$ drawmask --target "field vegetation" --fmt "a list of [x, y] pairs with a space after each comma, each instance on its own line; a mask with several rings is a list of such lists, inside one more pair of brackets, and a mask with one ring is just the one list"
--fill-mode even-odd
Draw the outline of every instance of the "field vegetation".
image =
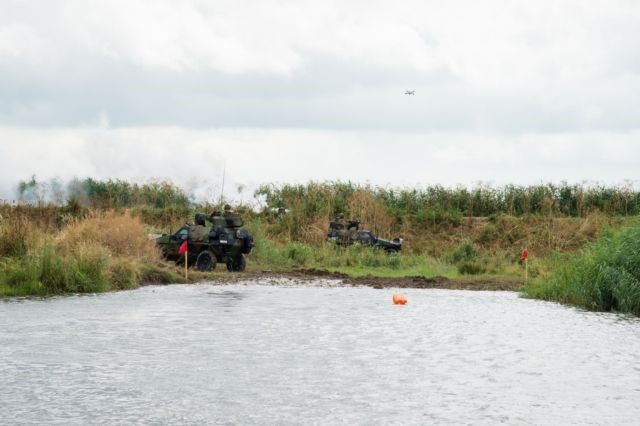
[[[311, 183], [303, 185], [266, 185], [257, 189], [253, 204], [234, 206], [255, 238], [256, 246], [250, 257], [249, 270], [283, 272], [298, 269], [318, 269], [345, 273], [352, 276], [372, 275], [390, 277], [411, 276], [426, 277], [441, 276], [453, 279], [473, 277], [492, 277], [522, 280], [523, 268], [518, 256], [524, 246], [530, 252], [529, 275], [532, 279], [525, 292], [528, 296], [571, 303], [593, 309], [637, 310], [627, 308], [636, 302], [620, 302], [621, 289], [613, 290], [608, 297], [601, 284], [583, 284], [593, 271], [577, 265], [609, 265], [613, 260], [603, 256], [635, 228], [629, 228], [640, 211], [640, 193], [629, 187], [605, 187], [562, 184], [554, 185], [457, 188], [437, 187], [394, 189], [342, 182]], [[136, 184], [120, 181], [75, 180], [64, 186], [54, 181], [43, 183], [33, 178], [18, 186], [18, 202], [0, 205], [0, 295], [44, 295], [71, 292], [93, 292], [136, 287], [140, 282], [180, 282], [181, 274], [174, 266], [163, 262], [148, 234], [173, 231], [192, 218], [195, 212], [208, 212], [221, 207], [217, 203], [193, 203], [189, 195], [171, 183], [163, 182]], [[325, 241], [328, 223], [339, 213], [361, 220], [362, 227], [385, 237], [402, 237], [406, 241], [400, 254], [389, 254], [359, 246], [339, 247]], [[608, 273], [621, 283], [631, 283], [616, 265]], [[573, 295], [577, 290], [601, 297], [598, 303]], [[600, 290], [587, 292], [587, 285]]]
[[[181, 282], [181, 276], [162, 262], [155, 244], [146, 237], [145, 227], [139, 218], [133, 217], [129, 214], [110, 211], [93, 211], [78, 217], [70, 217], [61, 222], [44, 214], [40, 216], [35, 212], [43, 212], [42, 208], [22, 206], [0, 222], [0, 296], [51, 295], [65, 293], [98, 292], [134, 288], [141, 282]], [[52, 214], [54, 210], [47, 206], [45, 212]]]
[[640, 315], [640, 223], [635, 225], [606, 232], [598, 241], [587, 245], [576, 253], [564, 253], [556, 254], [548, 260], [552, 265], [551, 272], [548, 277], [533, 282], [525, 288], [525, 296], [575, 305], [591, 310], [602, 311], [618, 311]]

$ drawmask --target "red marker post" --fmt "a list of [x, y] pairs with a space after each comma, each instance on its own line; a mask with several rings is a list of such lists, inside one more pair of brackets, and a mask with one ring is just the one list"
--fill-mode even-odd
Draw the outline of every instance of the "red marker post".
[[527, 283], [528, 277], [528, 251], [526, 247], [525, 247], [522, 252], [520, 259], [522, 261], [524, 261], [525, 267], [525, 284]]
[[189, 279], [188, 278], [188, 270], [187, 272], [188, 264], [188, 244], [187, 240], [184, 240], [179, 249], [179, 254], [184, 254], [185, 256], [184, 260], [185, 266], [185, 280]]

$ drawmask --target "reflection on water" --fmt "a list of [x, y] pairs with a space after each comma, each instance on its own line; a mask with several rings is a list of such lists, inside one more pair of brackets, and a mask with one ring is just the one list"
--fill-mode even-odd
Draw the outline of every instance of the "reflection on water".
[[404, 307], [391, 305], [392, 290], [338, 287], [335, 282], [323, 281], [317, 286], [301, 286], [285, 281], [279, 285], [187, 286], [149, 287], [134, 291], [93, 296], [0, 302], [0, 424], [85, 424], [89, 423], [198, 424], [224, 423], [235, 424], [428, 424], [432, 423], [513, 424], [635, 424], [640, 416], [640, 321], [633, 317], [585, 312], [550, 303], [520, 299], [514, 293], [403, 289], [410, 303]]
[[[238, 291], [220, 290], [221, 291], [207, 292], [207, 295], [214, 298], [217, 306], [228, 307], [234, 307], [239, 305], [246, 296], [244, 293]], [[197, 297], [201, 297], [199, 294]]]

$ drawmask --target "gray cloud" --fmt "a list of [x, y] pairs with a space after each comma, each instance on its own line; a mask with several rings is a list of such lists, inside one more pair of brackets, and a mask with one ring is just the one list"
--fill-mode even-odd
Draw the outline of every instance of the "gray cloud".
[[[346, 2], [217, 0], [176, 2], [168, 0], [104, 1], [62, 0], [58, 2], [4, 0], [0, 22], [0, 193], [10, 195], [18, 179], [39, 176], [145, 179], [168, 178], [189, 187], [201, 198], [217, 191], [224, 163], [229, 173], [229, 184], [339, 179], [398, 185], [433, 183], [467, 184], [479, 181], [531, 183], [553, 180], [618, 182], [637, 179], [640, 154], [640, 49], [640, 3], [628, 1], [468, 1], [404, 0], [391, 3], [360, 0]], [[416, 96], [404, 96], [405, 89], [416, 89]]]
[[[419, 132], [470, 131], [509, 133], [595, 131], [625, 132], [639, 128], [640, 110], [634, 94], [640, 92], [640, 61], [635, 44], [640, 37], [640, 15], [634, 3], [568, 2], [555, 6], [556, 15], [546, 15], [545, 7], [527, 8], [525, 2], [506, 8], [502, 2], [489, 2], [480, 7], [472, 2], [400, 2], [392, 7], [377, 2], [365, 8], [357, 2], [326, 7], [303, 1], [298, 6], [275, 1], [244, 8], [241, 2], [180, 2], [136, 2], [135, 8], [124, 3], [65, 1], [63, 5], [41, 2], [29, 9], [23, 2], [9, 2], [0, 21], [0, 124], [19, 126], [73, 126], [91, 124], [105, 112], [114, 126], [169, 125], [206, 128], [211, 127], [304, 128]], [[418, 91], [413, 99], [402, 95], [407, 87]]]

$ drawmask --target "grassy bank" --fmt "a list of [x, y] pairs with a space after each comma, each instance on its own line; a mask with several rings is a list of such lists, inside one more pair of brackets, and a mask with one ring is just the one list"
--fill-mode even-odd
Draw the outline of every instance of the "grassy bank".
[[161, 261], [157, 248], [146, 236], [145, 228], [141, 221], [125, 213], [105, 212], [95, 212], [82, 219], [75, 219], [56, 230], [22, 217], [13, 217], [0, 223], [0, 296], [50, 295], [68, 293], [100, 292], [135, 288], [142, 282], [179, 282], [182, 278]]
[[[262, 207], [234, 206], [255, 238], [256, 246], [249, 258], [249, 271], [289, 272], [302, 269], [338, 272], [353, 277], [373, 275], [379, 277], [444, 277], [452, 280], [487, 279], [518, 281], [523, 275], [523, 266], [519, 261], [520, 252], [526, 245], [530, 254], [529, 273], [536, 283], [527, 289], [527, 295], [581, 305], [593, 309], [617, 309], [630, 303], [618, 301], [618, 289], [613, 303], [603, 290], [583, 290], [577, 279], [568, 284], [570, 277], [589, 276], [594, 270], [579, 269], [571, 260], [575, 252], [597, 261], [612, 247], [579, 251], [605, 233], [615, 240], [608, 232], [634, 223], [640, 205], [638, 193], [626, 188], [589, 188], [573, 185], [492, 188], [486, 187], [448, 189], [436, 186], [413, 190], [394, 190], [343, 183], [310, 183], [306, 185], [264, 186], [256, 192], [256, 202], [263, 203]], [[73, 182], [69, 190], [71, 197], [59, 205], [44, 202], [37, 181], [24, 182], [20, 193], [41, 198], [30, 204], [0, 205], [0, 295], [46, 295], [73, 292], [94, 292], [133, 288], [144, 282], [181, 282], [181, 270], [163, 261], [148, 234], [173, 230], [193, 218], [194, 212], [209, 212], [221, 206], [190, 203], [185, 193], [173, 185], [164, 183], [137, 185], [119, 181], [102, 182], [86, 179]], [[327, 225], [337, 212], [360, 219], [363, 227], [385, 237], [404, 237], [405, 243], [401, 254], [390, 254], [360, 246], [338, 247], [325, 241]], [[600, 294], [601, 304], [571, 295], [580, 291]], [[607, 270], [612, 277], [628, 280], [627, 275]], [[193, 273], [194, 279], [206, 279], [207, 275]]]
[[597, 242], [590, 244], [576, 254], [558, 254], [550, 260], [552, 272], [550, 276], [535, 281], [525, 289], [525, 295], [530, 297], [570, 304], [597, 311], [617, 311], [640, 315], [640, 225], [636, 225], [611, 231], [602, 236]]
[[[480, 252], [470, 243], [465, 243], [450, 251], [443, 251], [440, 256], [433, 256], [426, 252], [403, 252], [390, 254], [380, 250], [358, 245], [343, 247], [327, 242], [316, 244], [310, 244], [291, 242], [281, 243], [267, 238], [257, 240], [256, 246], [251, 255], [251, 264], [255, 269], [280, 272], [297, 269], [318, 269], [341, 273], [355, 277], [369, 275], [384, 277], [400, 277], [404, 276], [431, 277], [439, 276], [453, 279], [478, 275], [488, 276], [521, 277], [523, 273], [522, 265], [518, 261], [518, 253], [502, 252]], [[530, 267], [532, 274], [538, 275], [539, 261], [534, 260]]]
[[326, 242], [316, 245], [291, 242], [282, 244], [268, 239], [263, 239], [257, 241], [252, 257], [252, 261], [256, 267], [263, 270], [284, 271], [296, 269], [319, 269], [343, 273], [353, 276], [372, 274], [383, 276], [415, 275], [420, 276], [443, 276], [452, 277], [458, 275], [455, 266], [437, 260], [425, 254], [421, 255], [407, 253], [395, 254], [388, 254], [383, 251], [361, 246], [342, 247]]
[[[148, 233], [177, 228], [171, 215], [168, 224], [158, 225], [157, 215], [145, 222], [141, 209], [119, 210], [83, 210], [76, 216], [58, 216], [66, 212], [65, 208], [19, 206], [6, 212], [0, 226], [0, 296], [50, 295], [67, 293], [98, 292], [134, 288], [145, 282], [182, 282], [182, 270], [161, 259], [157, 248], [148, 237]], [[484, 233], [480, 225], [460, 226], [454, 237], [441, 232], [428, 241], [430, 246], [415, 244], [397, 255], [361, 246], [341, 247], [312, 237], [306, 242], [290, 240], [280, 229], [289, 219], [261, 213], [247, 213], [247, 226], [255, 236], [256, 246], [249, 257], [249, 272], [268, 271], [279, 273], [314, 269], [341, 273], [353, 277], [372, 275], [380, 277], [445, 277], [450, 279], [467, 278], [471, 276], [492, 277], [519, 277], [522, 269], [517, 260], [519, 251], [501, 248], [499, 242], [493, 241], [491, 245], [474, 243], [475, 236]], [[496, 222], [480, 221], [485, 226], [494, 226], [512, 221], [502, 219]], [[524, 230], [534, 230], [536, 226], [524, 224], [525, 219], [517, 219]], [[192, 273], [193, 279], [206, 279], [207, 275]], [[534, 263], [531, 269], [534, 275], [537, 268]]]

